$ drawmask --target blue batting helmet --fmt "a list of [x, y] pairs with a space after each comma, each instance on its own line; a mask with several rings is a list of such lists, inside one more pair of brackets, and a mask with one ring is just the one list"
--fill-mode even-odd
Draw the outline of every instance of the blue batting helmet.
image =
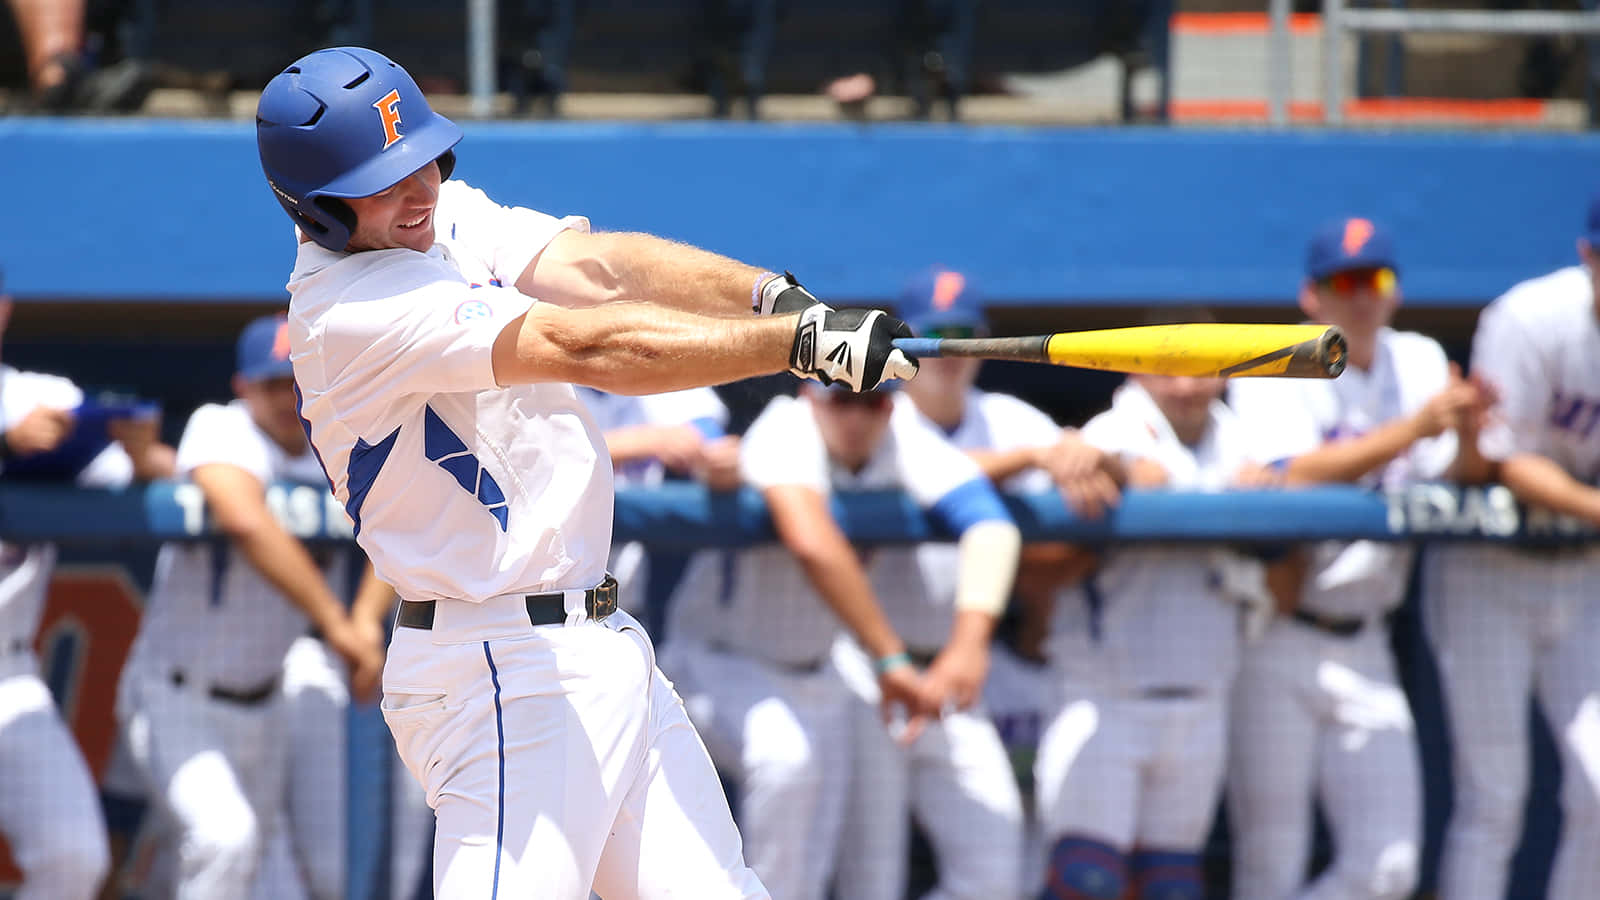
[[306, 235], [330, 250], [343, 251], [356, 225], [352, 210], [339, 199], [365, 197], [388, 189], [438, 159], [442, 178], [448, 178], [454, 164], [453, 147], [463, 136], [458, 125], [431, 110], [420, 89], [403, 68], [377, 52], [355, 46], [318, 50], [296, 61], [267, 84], [259, 100], [256, 119], [258, 151], [266, 178], [282, 206]]

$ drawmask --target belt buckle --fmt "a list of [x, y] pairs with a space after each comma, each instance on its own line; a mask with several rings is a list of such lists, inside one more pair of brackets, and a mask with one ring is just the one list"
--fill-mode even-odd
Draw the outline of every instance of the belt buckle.
[[618, 610], [618, 583], [614, 577], [608, 573], [600, 585], [591, 590], [588, 602], [589, 610], [589, 616], [596, 621], [602, 621]]

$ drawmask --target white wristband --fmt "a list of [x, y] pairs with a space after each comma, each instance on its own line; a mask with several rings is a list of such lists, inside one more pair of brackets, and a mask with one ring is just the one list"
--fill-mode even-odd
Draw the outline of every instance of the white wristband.
[[1022, 543], [1019, 529], [1009, 521], [996, 519], [978, 522], [963, 531], [959, 540], [959, 570], [954, 604], [957, 611], [972, 610], [998, 617], [1004, 610], [1012, 590]]

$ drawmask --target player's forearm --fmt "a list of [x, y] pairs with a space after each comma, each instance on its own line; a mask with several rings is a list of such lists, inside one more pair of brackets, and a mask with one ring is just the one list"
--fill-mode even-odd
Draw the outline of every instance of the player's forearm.
[[1584, 484], [1573, 477], [1553, 461], [1540, 455], [1526, 453], [1514, 455], [1500, 464], [1500, 478], [1519, 500], [1528, 505], [1542, 507], [1559, 513], [1576, 517], [1600, 527], [1600, 489]]
[[[875, 600], [870, 584], [858, 565], [840, 565], [838, 558], [816, 558], [807, 556], [798, 560], [818, 594], [864, 648], [877, 660], [904, 651], [904, 645]], [[845, 545], [844, 552], [854, 556], [854, 550]]]
[[1485, 484], [1499, 479], [1498, 465], [1484, 456], [1478, 447], [1478, 433], [1474, 431], [1463, 431], [1458, 433], [1457, 454], [1446, 474], [1448, 478], [1458, 483], [1468, 485]]
[[693, 246], [642, 233], [617, 232], [586, 234], [574, 231], [553, 241], [524, 284], [520, 279], [517, 287], [530, 295], [571, 306], [590, 306], [615, 302], [640, 301], [713, 316], [749, 315], [755, 281], [763, 270]]
[[575, 313], [540, 302], [502, 332], [493, 349], [494, 376], [502, 384], [544, 382], [579, 383], [617, 394], [658, 393], [719, 384], [787, 370], [797, 322], [796, 316], [713, 318], [645, 304], [620, 303]]
[[976, 449], [967, 451], [967, 455], [975, 462], [986, 477], [992, 482], [999, 483], [1027, 470], [1039, 467], [1041, 454], [1038, 448], [1028, 447], [1020, 447], [1007, 450], [994, 450]]
[[351, 618], [360, 620], [381, 623], [386, 618], [393, 607], [396, 596], [394, 588], [379, 578], [369, 560], [365, 566], [363, 575], [351, 605]]
[[306, 614], [314, 626], [325, 633], [330, 633], [347, 623], [344, 609], [328, 588], [322, 574], [303, 545], [273, 521], [228, 535], [232, 543], [258, 572], [287, 600]]
[[1400, 419], [1386, 424], [1361, 436], [1333, 441], [1291, 459], [1285, 471], [1286, 485], [1298, 485], [1333, 483], [1353, 483], [1397, 457], [1421, 436], [1410, 419]]

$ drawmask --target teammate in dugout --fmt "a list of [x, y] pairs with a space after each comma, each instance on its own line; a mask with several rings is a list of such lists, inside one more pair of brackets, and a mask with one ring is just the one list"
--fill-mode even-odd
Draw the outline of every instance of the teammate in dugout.
[[[106, 831], [92, 776], [41, 675], [32, 645], [57, 557], [55, 545], [0, 543], [0, 826], [24, 880], [14, 900], [87, 900], [96, 896], [111, 864]], [[74, 412], [83, 403], [83, 391], [66, 378], [0, 366], [0, 479], [27, 462], [58, 451], [75, 432]], [[117, 438], [84, 460], [84, 466], [64, 475], [65, 482], [87, 487], [123, 487], [133, 481], [169, 477], [174, 469], [172, 448], [158, 441], [159, 418], [114, 421], [112, 428]], [[12, 315], [13, 301], [0, 290], [0, 336]]]
[[[1397, 681], [1386, 618], [1403, 598], [1413, 549], [1406, 545], [1362, 541], [1321, 541], [1274, 564], [1289, 606], [1244, 654], [1231, 716], [1228, 810], [1233, 834], [1234, 895], [1239, 900], [1278, 900], [1290, 896], [1323, 898], [1397, 898], [1409, 896], [1418, 880], [1422, 814], [1419, 765], [1409, 704]], [[1310, 242], [1299, 306], [1312, 320], [1341, 327], [1349, 343], [1348, 368], [1337, 380], [1245, 379], [1232, 382], [1230, 401], [1261, 441], [1263, 458], [1279, 463], [1287, 484], [1347, 483], [1382, 489], [1445, 476], [1457, 468], [1458, 438], [1474, 440], [1489, 398], [1479, 385], [1462, 379], [1436, 341], [1389, 327], [1400, 298], [1397, 258], [1388, 232], [1368, 219], [1347, 218], [1324, 225]], [[1314, 883], [1301, 887], [1310, 846], [1313, 795], [1320, 800], [1334, 846], [1334, 859]]]
[[[1506, 897], [1509, 862], [1519, 841], [1530, 772], [1527, 702], [1536, 696], [1560, 753], [1562, 833], [1547, 894], [1553, 900], [1593, 897], [1600, 882], [1600, 660], [1600, 546], [1593, 543], [1537, 548], [1503, 544], [1430, 546], [1424, 580], [1424, 618], [1436, 653], [1450, 716], [1455, 794], [1441, 865], [1441, 897], [1463, 900]], [[1471, 358], [1473, 375], [1497, 395], [1498, 403], [1476, 444], [1487, 462], [1474, 481], [1497, 477], [1526, 505], [1558, 512], [1600, 528], [1600, 268], [1600, 197], [1589, 206], [1586, 232], [1578, 241], [1579, 264], [1516, 285], [1480, 312]]]
[[[590, 233], [587, 221], [499, 205], [451, 175], [460, 128], [434, 112], [405, 70], [370, 49], [337, 48], [310, 53], [268, 83], [257, 107], [258, 148], [270, 188], [303, 234], [291, 279], [290, 336], [301, 415], [335, 492], [355, 523], [357, 540], [402, 599], [384, 676], [384, 713], [401, 755], [437, 813], [434, 878], [438, 896], [584, 898], [592, 888], [606, 897], [765, 897], [767, 892], [747, 866], [715, 773], [638, 622], [615, 607], [615, 583], [604, 576], [612, 513], [612, 471], [600, 435], [571, 385], [583, 384], [620, 394], [671, 391], [786, 371], [863, 390], [915, 373], [915, 363], [891, 346], [906, 326], [874, 310], [831, 310], [785, 277], [649, 235]], [[891, 698], [925, 711], [916, 683], [891, 684]]]
[[[904, 838], [853, 846], [839, 842], [847, 793], [869, 790], [889, 805], [865, 812], [879, 829], [904, 829], [908, 799], [905, 779], [916, 758], [920, 777], [950, 782], [942, 792], [919, 790], [913, 802], [940, 843], [944, 896], [1017, 897], [1019, 803], [998, 738], [987, 723], [954, 710], [971, 706], [981, 681], [990, 629], [1008, 591], [1020, 536], [982, 474], [908, 406], [897, 407], [890, 393], [854, 394], [808, 386], [798, 398], [776, 397], [744, 434], [740, 463], [745, 483], [763, 491], [782, 544], [731, 553], [722, 567], [702, 557], [675, 596], [667, 657], [715, 756], [741, 787], [740, 821], [749, 841], [751, 862], [779, 898], [823, 898], [836, 850], [839, 855], [838, 896], [852, 896], [888, 874], [903, 891], [903, 860], [881, 857], [882, 852], [906, 853]], [[903, 489], [961, 538], [963, 564], [955, 610], [946, 608], [927, 645], [937, 649], [954, 627], [959, 632], [923, 675], [878, 600], [888, 605], [828, 508], [834, 490]], [[931, 773], [938, 758], [948, 760], [953, 735], [985, 760], [964, 773]], [[885, 763], [851, 785], [852, 739], [883, 750]], [[922, 709], [951, 710], [942, 722], [928, 724], [914, 707], [903, 722], [896, 707], [907, 693], [923, 696]], [[832, 654], [842, 623], [869, 652], [853, 649], [843, 660]], [[835, 664], [847, 669], [865, 712], [861, 716]], [[883, 716], [891, 719], [907, 749], [888, 741]], [[879, 776], [901, 781], [899, 787], [871, 783]]]
[[281, 828], [287, 788], [290, 736], [280, 677], [289, 648], [311, 623], [347, 662], [356, 695], [373, 691], [383, 662], [381, 623], [351, 618], [330, 586], [348, 583], [349, 553], [333, 552], [321, 565], [274, 517], [266, 497], [267, 486], [280, 480], [319, 484], [323, 476], [296, 418], [285, 318], [271, 315], [251, 322], [240, 334], [233, 387], [238, 399], [226, 405], [206, 404], [192, 413], [177, 450], [176, 474], [196, 484], [226, 544], [172, 542], [161, 547], [148, 603], [119, 683], [117, 711], [128, 750], [154, 798], [161, 829], [172, 837], [168, 867], [155, 878], [179, 899], [249, 896], [268, 840]]
[[[1168, 900], [1198, 900], [1204, 896], [1200, 855], [1215, 815], [1226, 763], [1227, 702], [1246, 625], [1271, 607], [1260, 563], [1221, 546], [1136, 546], [1109, 547], [1095, 569], [1057, 597], [1046, 653], [1056, 689], [1056, 712], [1044, 731], [1035, 765], [1038, 808], [1050, 849], [1045, 897], [1061, 900], [1127, 896]], [[1277, 483], [1278, 474], [1252, 460], [1252, 430], [1221, 402], [1223, 379], [1134, 375], [1116, 390], [1110, 408], [1087, 423], [1081, 433], [1084, 491], [1099, 495], [1106, 480], [1121, 488], [1215, 491], [1234, 487], [1257, 488]]]

